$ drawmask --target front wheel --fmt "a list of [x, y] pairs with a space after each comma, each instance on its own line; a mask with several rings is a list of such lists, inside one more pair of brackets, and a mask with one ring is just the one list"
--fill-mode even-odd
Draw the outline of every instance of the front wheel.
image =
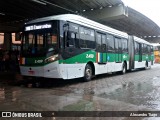
[[84, 81], [86, 82], [91, 80], [92, 78], [92, 68], [88, 63], [85, 68], [84, 77]]
[[123, 64], [121, 73], [124, 74], [125, 74], [127, 70], [126, 65], [124, 62]]

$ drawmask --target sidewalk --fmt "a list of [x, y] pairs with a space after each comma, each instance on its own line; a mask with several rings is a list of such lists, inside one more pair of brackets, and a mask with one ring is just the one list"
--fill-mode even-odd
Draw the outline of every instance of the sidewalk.
[[16, 72], [12, 72], [11, 71], [7, 72], [0, 72], [0, 83], [5, 84], [13, 84], [21, 80], [23, 80], [23, 77], [19, 74], [21, 73]]

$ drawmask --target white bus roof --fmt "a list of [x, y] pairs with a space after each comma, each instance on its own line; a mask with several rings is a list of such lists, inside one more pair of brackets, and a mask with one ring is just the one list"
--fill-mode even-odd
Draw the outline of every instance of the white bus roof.
[[46, 17], [40, 18], [27, 22], [26, 24], [32, 24], [40, 22], [50, 21], [55, 20], [61, 20], [68, 21], [82, 25], [88, 27], [99, 30], [104, 32], [108, 32], [108, 33], [112, 34], [126, 38], [128, 38], [128, 34], [124, 32], [122, 32], [118, 30], [112, 28], [101, 24], [97, 22], [93, 21], [81, 16], [72, 14], [64, 14], [62, 15], [58, 15]]
[[160, 43], [151, 43], [151, 45], [156, 46], [160, 46]]
[[135, 41], [142, 43], [144, 43], [148, 45], [152, 45], [152, 44], [143, 39], [139, 38], [135, 36], [133, 36]]

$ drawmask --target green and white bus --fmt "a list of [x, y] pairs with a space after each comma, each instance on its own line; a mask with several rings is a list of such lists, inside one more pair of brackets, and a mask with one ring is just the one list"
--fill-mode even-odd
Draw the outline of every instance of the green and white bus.
[[34, 77], [54, 78], [69, 79], [84, 77], [84, 80], [87, 81], [91, 80], [93, 76], [100, 74], [115, 72], [120, 71], [123, 75], [128, 70], [139, 68], [147, 68], [151, 67], [151, 61], [153, 61], [152, 53], [152, 47], [150, 43], [142, 39], [138, 38], [134, 36], [130, 36], [126, 33], [117, 30], [103, 25], [88, 19], [81, 16], [70, 14], [65, 14], [63, 15], [59, 15], [41, 18], [33, 20], [25, 24], [24, 29], [22, 40], [20, 64], [20, 71], [23, 76]]

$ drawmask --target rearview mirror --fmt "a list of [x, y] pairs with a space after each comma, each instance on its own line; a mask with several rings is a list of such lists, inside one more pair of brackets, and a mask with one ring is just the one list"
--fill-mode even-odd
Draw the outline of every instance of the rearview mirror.
[[19, 33], [15, 33], [15, 39], [16, 41], [20, 41], [21, 40], [23, 35], [22, 32], [17, 32]]
[[67, 40], [70, 40], [71, 38], [71, 33], [73, 32], [68, 31], [67, 34]]

